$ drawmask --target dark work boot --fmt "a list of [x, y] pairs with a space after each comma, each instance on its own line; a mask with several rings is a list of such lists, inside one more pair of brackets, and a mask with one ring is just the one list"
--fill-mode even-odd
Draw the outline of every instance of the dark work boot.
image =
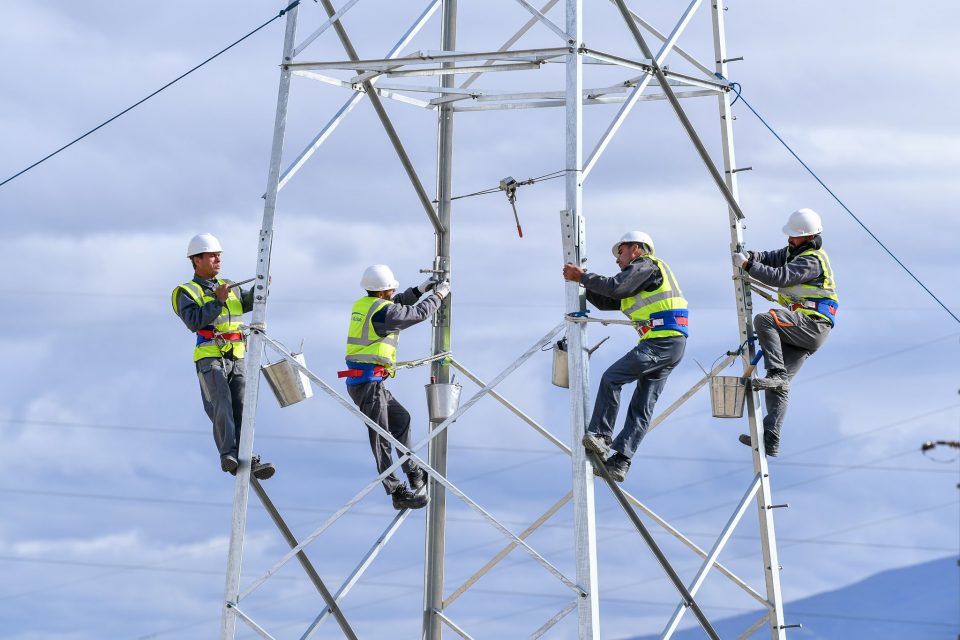
[[586, 449], [595, 453], [602, 457], [606, 457], [611, 448], [611, 440], [609, 437], [603, 436], [587, 431], [582, 439], [582, 443]]
[[221, 456], [221, 467], [222, 471], [230, 473], [234, 475], [238, 467], [238, 461], [235, 455], [227, 454]]
[[271, 478], [275, 474], [276, 468], [272, 463], [261, 461], [259, 456], [254, 456], [251, 461], [251, 471], [253, 476], [259, 480], [266, 480]]
[[392, 498], [393, 507], [398, 510], [411, 509], [419, 509], [425, 507], [429, 500], [425, 494], [415, 494], [404, 484], [395, 490], [391, 496]]
[[605, 462], [606, 469], [611, 478], [616, 482], [621, 483], [624, 481], [631, 463], [630, 459], [618, 452], [617, 452]]
[[426, 485], [426, 474], [422, 469], [418, 469], [408, 475], [408, 479], [410, 488], [413, 492], [417, 493]]
[[789, 391], [789, 380], [785, 371], [780, 369], [773, 369], [768, 371], [766, 376], [762, 378], [753, 378], [751, 381], [753, 389], [758, 391], [773, 390], [778, 390]]

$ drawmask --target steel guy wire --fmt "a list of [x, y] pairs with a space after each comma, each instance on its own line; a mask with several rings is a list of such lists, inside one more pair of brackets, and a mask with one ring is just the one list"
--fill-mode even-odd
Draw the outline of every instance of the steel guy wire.
[[737, 97], [732, 104], [741, 101], [766, 128], [828, 193], [891, 258], [937, 303], [960, 325], [960, 318], [936, 295], [898, 258], [834, 192], [805, 161], [801, 159], [793, 149], [754, 108], [742, 95], [739, 83], [730, 81], [718, 72], [714, 75], [722, 80], [730, 83], [730, 87], [735, 93]]
[[88, 131], [11, 176], [0, 182], [0, 188], [31, 170], [124, 115], [199, 69], [255, 34], [286, 14], [290, 10], [299, 5], [301, 0], [294, 0], [276, 15], [240, 38], [151, 93]]
[[[525, 186], [562, 177], [566, 173], [576, 171], [576, 169], [565, 169], [556, 171], [536, 177], [517, 182], [517, 186]], [[500, 186], [491, 188], [470, 193], [451, 197], [450, 201], [466, 198], [500, 192], [504, 190]], [[432, 202], [436, 203], [439, 201], [435, 200]]]

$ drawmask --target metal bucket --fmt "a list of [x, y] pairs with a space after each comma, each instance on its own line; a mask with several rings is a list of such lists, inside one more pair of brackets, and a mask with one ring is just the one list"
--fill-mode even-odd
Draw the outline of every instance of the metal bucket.
[[442, 422], [454, 414], [458, 408], [459, 404], [461, 385], [454, 383], [432, 383], [425, 386], [430, 423], [438, 423]]
[[[285, 359], [262, 367], [263, 373], [281, 408], [286, 407], [311, 397], [313, 393], [309, 378], [298, 370]], [[296, 361], [306, 367], [304, 354], [300, 353], [291, 354]]]
[[569, 370], [567, 342], [565, 337], [553, 345], [552, 378], [552, 384], [559, 387], [565, 388], [569, 388]]
[[741, 418], [743, 414], [746, 387], [743, 378], [735, 376], [713, 376], [710, 384], [712, 416], [719, 418]]

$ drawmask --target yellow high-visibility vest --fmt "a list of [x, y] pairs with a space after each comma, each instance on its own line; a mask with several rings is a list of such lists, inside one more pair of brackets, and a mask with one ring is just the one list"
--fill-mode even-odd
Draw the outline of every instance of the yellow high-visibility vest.
[[[198, 334], [193, 359], [195, 361], [208, 357], [219, 358], [229, 354], [238, 359], [243, 358], [245, 354], [245, 342], [239, 334], [243, 313], [242, 302], [232, 287], [219, 315], [211, 325], [200, 330], [213, 334], [209, 337]], [[179, 292], [183, 291], [201, 307], [205, 304], [216, 299], [212, 292], [206, 291], [193, 280], [180, 285], [173, 290], [171, 300], [174, 313], [179, 314], [178, 304]], [[218, 285], [229, 284], [228, 280], [216, 279]]]
[[621, 311], [630, 319], [638, 323], [641, 334], [640, 340], [665, 337], [687, 335], [687, 323], [688, 305], [670, 268], [665, 262], [652, 255], [646, 255], [660, 271], [662, 278], [662, 284], [654, 291], [641, 291], [636, 295], [621, 300]]
[[381, 337], [373, 328], [373, 316], [387, 305], [394, 304], [391, 300], [369, 296], [365, 296], [354, 303], [347, 335], [346, 354], [346, 360], [361, 363], [379, 364], [392, 371], [396, 362], [396, 354], [399, 338], [398, 330]]
[[839, 299], [836, 292], [836, 284], [829, 258], [826, 252], [822, 248], [808, 250], [786, 260], [784, 264], [802, 256], [814, 256], [821, 265], [823, 284], [806, 283], [778, 289], [778, 302], [804, 314], [827, 319], [834, 325], [837, 310], [839, 306]]

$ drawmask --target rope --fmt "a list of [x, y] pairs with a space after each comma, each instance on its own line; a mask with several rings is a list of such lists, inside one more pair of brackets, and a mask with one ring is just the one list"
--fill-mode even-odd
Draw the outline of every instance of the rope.
[[729, 83], [730, 88], [734, 91], [737, 97], [731, 104], [731, 106], [740, 100], [753, 114], [804, 168], [830, 195], [907, 274], [959, 324], [960, 318], [952, 311], [878, 238], [825, 183], [797, 154], [771, 126], [750, 104], [742, 95], [739, 83], [729, 81], [721, 73], [715, 73], [716, 77]]
[[186, 77], [258, 32], [297, 6], [301, 0], [295, 0], [276, 15], [234, 42], [148, 95], [90, 130], [37, 161], [4, 180], [0, 183], [1, 187], [43, 163], [112, 122]]
[[406, 361], [400, 361], [396, 363], [395, 369], [399, 370], [400, 369], [417, 367], [438, 360], [447, 359], [453, 352], [448, 351], [442, 353], [414, 360]]
[[592, 318], [584, 316], [571, 316], [568, 314], [565, 318], [568, 322], [581, 323], [598, 323], [605, 326], [611, 324], [630, 325], [632, 326], [638, 324], [637, 321], [627, 320]]

